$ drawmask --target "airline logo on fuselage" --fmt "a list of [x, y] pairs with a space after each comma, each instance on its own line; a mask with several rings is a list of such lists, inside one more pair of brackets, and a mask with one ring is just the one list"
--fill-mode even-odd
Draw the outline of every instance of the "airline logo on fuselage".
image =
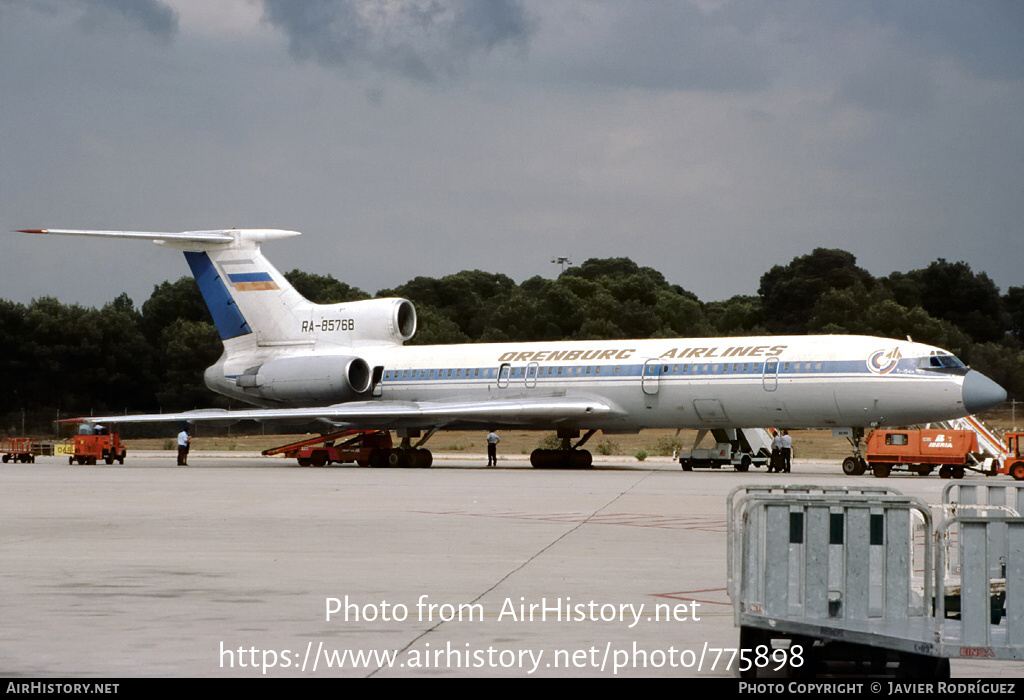
[[867, 366], [870, 371], [877, 374], [887, 374], [896, 368], [902, 356], [898, 347], [891, 350], [880, 350], [875, 352], [870, 355], [867, 361]]
[[[498, 359], [499, 362], [535, 362], [625, 360], [629, 359], [637, 352], [637, 348], [616, 348], [601, 350], [575, 350], [559, 351], [551, 350], [529, 351], [511, 351], [503, 353]], [[759, 345], [755, 346], [703, 347], [693, 347], [671, 348], [658, 355], [659, 359], [698, 359], [703, 360], [720, 358], [757, 357], [770, 357], [779, 355], [786, 349], [786, 345], [771, 346]]]

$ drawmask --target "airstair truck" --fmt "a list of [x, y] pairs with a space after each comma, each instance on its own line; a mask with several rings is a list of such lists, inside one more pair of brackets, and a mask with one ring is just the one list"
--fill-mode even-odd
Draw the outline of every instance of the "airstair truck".
[[[771, 438], [767, 431], [760, 429], [714, 429], [698, 431], [693, 447], [690, 451], [680, 453], [678, 457], [683, 471], [690, 471], [696, 467], [720, 468], [731, 465], [736, 471], [745, 472], [752, 466], [756, 467], [767, 466], [770, 459]], [[709, 431], [717, 443], [714, 448], [697, 448]]]

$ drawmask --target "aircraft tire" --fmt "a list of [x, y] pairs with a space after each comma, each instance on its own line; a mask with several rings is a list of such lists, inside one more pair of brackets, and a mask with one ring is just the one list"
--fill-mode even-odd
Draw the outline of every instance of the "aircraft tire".
[[593, 460], [592, 455], [588, 450], [572, 450], [569, 455], [568, 461], [571, 468], [578, 469], [588, 469], [592, 467]]
[[413, 451], [409, 461], [411, 466], [414, 468], [429, 468], [432, 464], [432, 454], [430, 450], [423, 448], [418, 448]]
[[544, 449], [538, 448], [531, 453], [530, 461], [532, 467], [540, 469], [550, 469], [569, 468], [570, 466], [568, 454], [562, 454], [567, 451], [555, 449]]
[[409, 454], [403, 449], [392, 449], [388, 455], [388, 466], [394, 468], [405, 468], [410, 466], [411, 459]]
[[854, 457], [847, 457], [842, 464], [843, 473], [850, 476], [858, 476], [863, 474], [865, 470], [860, 462]]

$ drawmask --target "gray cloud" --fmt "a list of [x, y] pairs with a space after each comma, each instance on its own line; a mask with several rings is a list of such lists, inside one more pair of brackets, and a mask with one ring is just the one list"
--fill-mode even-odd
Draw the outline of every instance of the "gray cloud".
[[848, 75], [840, 81], [838, 97], [841, 102], [850, 102], [872, 110], [885, 110], [912, 113], [928, 109], [933, 103], [939, 91], [939, 86], [928, 65], [910, 57], [894, 55], [892, 51], [885, 51], [873, 57], [859, 71]]
[[323, 65], [353, 68], [370, 68], [419, 80], [430, 80], [438, 74], [456, 71], [474, 54], [490, 51], [504, 44], [525, 44], [535, 29], [518, 0], [403, 0], [399, 2], [383, 2], [375, 0], [316, 0], [298, 3], [287, 0], [262, 0], [265, 20], [286, 34], [292, 54], [301, 59], [314, 60]]
[[544, 26], [545, 32], [557, 39], [549, 48], [545, 69], [567, 83], [661, 90], [695, 90], [719, 93], [761, 89], [770, 82], [773, 67], [760, 36], [767, 13], [758, 6], [744, 14], [730, 4], [705, 12], [692, 3], [665, 3], [640, 1], [587, 5], [582, 11], [551, 19], [557, 26]]
[[86, 8], [80, 20], [83, 27], [90, 30], [126, 26], [130, 29], [140, 29], [163, 41], [169, 41], [178, 32], [178, 16], [174, 9], [158, 0], [82, 0]]
[[922, 0], [906, 0], [899, 2], [876, 0], [870, 4], [870, 11], [879, 23], [896, 28], [904, 40], [913, 42], [932, 56], [945, 56], [954, 58], [978, 75], [1002, 79], [1024, 79], [1024, 55], [1021, 51], [1021, 38], [1024, 34], [1024, 4], [1016, 0], [988, 0], [981, 2]]

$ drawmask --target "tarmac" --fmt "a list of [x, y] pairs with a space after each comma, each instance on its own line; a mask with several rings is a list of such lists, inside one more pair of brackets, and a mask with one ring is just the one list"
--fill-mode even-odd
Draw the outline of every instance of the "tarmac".
[[[485, 468], [485, 455], [437, 454], [431, 469], [299, 468], [291, 461], [238, 452], [192, 453], [188, 467], [176, 467], [174, 452], [129, 453], [125, 465], [69, 466], [65, 457], [39, 457], [34, 464], [0, 464], [0, 677], [186, 677], [736, 677], [738, 635], [726, 589], [726, 495], [737, 485], [755, 483], [878, 484], [874, 477], [844, 477], [838, 464], [796, 460], [791, 475], [701, 469], [686, 474], [669, 458], [598, 457], [587, 471], [530, 469], [525, 455], [501, 456], [498, 468]], [[952, 660], [954, 677], [1024, 677], [1024, 663]], [[885, 484], [938, 504], [944, 479], [893, 474]]]

